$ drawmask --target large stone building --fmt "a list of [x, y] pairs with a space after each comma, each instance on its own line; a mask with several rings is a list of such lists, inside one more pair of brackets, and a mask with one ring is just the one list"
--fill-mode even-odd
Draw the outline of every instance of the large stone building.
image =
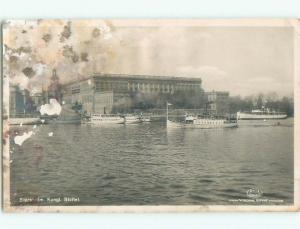
[[163, 76], [130, 75], [116, 74], [97, 74], [86, 79], [70, 83], [63, 85], [63, 100], [66, 105], [82, 104], [82, 110], [87, 113], [112, 113], [113, 105], [122, 99], [129, 98], [132, 94], [140, 92], [144, 94], [168, 94], [172, 95], [176, 92], [180, 92], [203, 91], [201, 85], [202, 82], [200, 78], [167, 77]]

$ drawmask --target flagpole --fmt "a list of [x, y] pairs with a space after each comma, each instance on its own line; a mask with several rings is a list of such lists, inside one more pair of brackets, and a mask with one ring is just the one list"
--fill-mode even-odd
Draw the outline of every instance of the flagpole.
[[166, 110], [167, 112], [166, 119], [168, 123], [168, 100], [166, 104]]

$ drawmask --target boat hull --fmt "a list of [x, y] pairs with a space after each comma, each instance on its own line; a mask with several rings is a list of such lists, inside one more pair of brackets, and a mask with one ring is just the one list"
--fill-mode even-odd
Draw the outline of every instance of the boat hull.
[[191, 123], [184, 123], [169, 121], [168, 119], [167, 124], [167, 128], [187, 128], [204, 129], [208, 129], [227, 128], [234, 128], [238, 127], [238, 122], [228, 123], [217, 121], [211, 121]]
[[236, 123], [225, 123], [223, 124], [216, 124], [218, 125], [210, 124], [185, 124], [186, 129], [187, 128], [191, 128], [206, 129], [210, 129], [227, 128], [237, 128], [238, 126], [238, 124]]
[[127, 124], [137, 124], [142, 122], [141, 118], [137, 117], [124, 117], [124, 123]]
[[22, 124], [23, 125], [30, 125], [40, 123], [40, 118], [9, 118], [9, 125], [18, 125]]
[[126, 119], [125, 124], [137, 124], [143, 122], [140, 120], [127, 120]]
[[279, 119], [286, 119], [287, 117], [287, 115], [285, 114], [254, 114], [238, 112], [237, 114], [237, 118], [240, 120], [256, 120]]
[[101, 120], [91, 120], [90, 123], [93, 124], [103, 125], [118, 124], [124, 124], [124, 120], [123, 119], [111, 120], [107, 120], [103, 119]]
[[124, 118], [120, 116], [116, 115], [109, 115], [97, 114], [93, 114], [91, 117], [89, 124], [105, 125], [122, 124], [124, 124]]

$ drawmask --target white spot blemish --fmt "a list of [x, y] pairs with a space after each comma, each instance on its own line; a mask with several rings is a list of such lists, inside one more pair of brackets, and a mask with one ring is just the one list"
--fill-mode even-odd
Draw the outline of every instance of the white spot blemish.
[[40, 91], [35, 87], [34, 86], [31, 90], [31, 95], [34, 95]]
[[49, 115], [59, 115], [61, 112], [62, 108], [60, 104], [58, 103], [56, 99], [50, 99], [50, 100], [49, 104], [42, 105], [40, 109], [41, 116], [42, 115], [46, 114]]
[[46, 121], [43, 119], [41, 119], [41, 122], [44, 123]]
[[63, 106], [65, 103], [65, 101], [62, 101]]
[[104, 35], [104, 39], [108, 40], [108, 39], [112, 38], [112, 34], [109, 33]]
[[34, 131], [29, 131], [29, 132], [22, 134], [24, 135], [16, 136], [14, 139], [15, 144], [19, 145], [21, 146], [25, 140], [26, 140], [32, 136], [33, 132]]
[[34, 129], [38, 126], [36, 125], [34, 125], [33, 128]]
[[35, 69], [36, 75], [41, 76], [44, 72], [45, 74], [46, 69], [47, 71], [47, 66], [45, 64], [37, 63], [39, 64], [35, 64], [33, 67], [34, 71]]
[[90, 79], [87, 81], [89, 86], [90, 84], [91, 86], [91, 80]]
[[20, 127], [22, 127], [23, 123], [20, 123]]
[[52, 137], [53, 136], [53, 132], [49, 132], [48, 135], [48, 136]]
[[27, 77], [23, 74], [22, 75], [18, 75], [12, 78], [10, 83], [14, 85], [18, 85], [19, 86], [21, 90], [28, 89], [29, 82], [29, 78]]
[[14, 161], [12, 160], [8, 161], [11, 163]]

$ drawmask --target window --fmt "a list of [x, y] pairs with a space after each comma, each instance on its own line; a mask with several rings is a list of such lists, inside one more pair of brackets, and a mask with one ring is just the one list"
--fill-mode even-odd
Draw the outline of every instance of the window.
[[80, 93], [80, 87], [79, 86], [75, 86], [71, 88], [71, 92], [72, 94], [76, 94]]

